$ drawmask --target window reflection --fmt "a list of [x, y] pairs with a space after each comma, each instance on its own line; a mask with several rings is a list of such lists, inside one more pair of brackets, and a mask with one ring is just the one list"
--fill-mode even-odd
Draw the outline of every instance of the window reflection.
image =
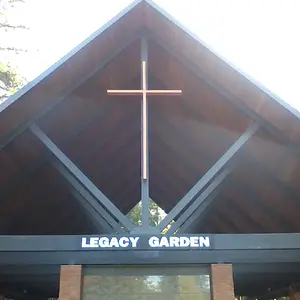
[[147, 288], [150, 292], [152, 290], [154, 292], [161, 292], [161, 285], [163, 280], [163, 276], [159, 276], [151, 275], [152, 276], [147, 276], [144, 282], [147, 286]]
[[148, 272], [146, 268], [139, 274], [130, 274], [131, 270], [129, 269], [121, 274], [112, 272], [108, 272], [106, 276], [103, 271], [99, 274], [87, 274], [84, 276], [83, 287], [83, 300], [97, 300], [95, 299], [115, 300], [119, 299], [126, 300], [161, 300], [159, 299], [166, 300], [172, 299], [177, 300], [210, 300], [210, 278], [208, 274], [204, 274], [198, 275], [193, 272], [189, 275], [187, 271], [180, 275], [174, 275], [175, 268], [172, 270], [171, 274], [165, 274], [166, 272], [160, 272], [157, 270], [158, 275], [154, 275], [152, 270], [150, 275], [143, 275]]

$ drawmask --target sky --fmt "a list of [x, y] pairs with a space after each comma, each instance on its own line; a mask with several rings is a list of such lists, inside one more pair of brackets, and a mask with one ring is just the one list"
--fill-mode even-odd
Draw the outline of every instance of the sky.
[[[299, 73], [300, 67], [300, 0], [156, 0], [155, 2], [175, 18], [218, 54], [237, 68], [250, 76], [295, 108], [300, 111]], [[21, 4], [9, 11], [9, 19], [16, 23], [22, 23], [31, 29], [24, 31], [15, 31], [4, 34], [0, 32], [0, 46], [7, 45], [28, 49], [29, 53], [0, 58], [9, 60], [13, 65], [17, 66], [22, 74], [30, 81], [36, 77], [132, 2], [132, 0], [26, 0], [25, 4]]]

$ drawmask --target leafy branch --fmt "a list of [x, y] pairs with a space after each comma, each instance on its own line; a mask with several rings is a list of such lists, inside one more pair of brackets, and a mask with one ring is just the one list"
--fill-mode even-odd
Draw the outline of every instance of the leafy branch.
[[0, 103], [2, 102], [8, 97], [13, 94], [26, 82], [24, 78], [19, 75], [16, 69], [12, 68], [9, 64], [5, 64], [0, 62]]
[[[18, 71], [9, 64], [0, 61], [0, 103], [6, 100], [9, 96], [13, 94], [26, 83], [26, 79], [19, 75]], [[25, 0], [0, 0], [0, 31], [4, 31], [8, 32], [10, 30], [21, 30], [30, 29], [23, 25], [15, 24], [9, 21], [8, 14], [8, 9], [13, 8], [19, 3], [25, 3]], [[0, 52], [7, 51], [13, 52], [17, 54], [21, 52], [28, 52], [27, 49], [17, 48], [13, 46], [0, 47]]]
[[28, 30], [29, 28], [23, 25], [13, 25], [6, 23], [0, 23], [0, 28], [9, 29], [24, 29]]
[[24, 3], [25, 3], [25, 0], [9, 0], [8, 3], [11, 4], [19, 2]]
[[28, 50], [26, 49], [17, 48], [13, 47], [0, 47], [0, 51], [13, 51], [17, 53], [22, 52], [28, 52]]

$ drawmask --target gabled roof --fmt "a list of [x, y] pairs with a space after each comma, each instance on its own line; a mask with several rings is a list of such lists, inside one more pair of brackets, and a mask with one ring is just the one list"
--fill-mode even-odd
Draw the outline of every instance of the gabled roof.
[[[174, 49], [184, 56], [192, 65], [195, 73], [207, 76], [207, 78], [215, 88], [220, 89], [227, 94], [229, 100], [233, 102], [250, 116], [267, 126], [273, 133], [278, 134], [289, 143], [295, 152], [299, 155], [300, 137], [300, 124], [299, 119], [300, 113], [295, 109], [237, 68], [232, 66], [226, 59], [217, 54], [195, 35], [182, 25], [178, 23], [175, 19], [151, 0], [136, 0], [102, 27], [35, 79], [29, 83], [0, 105], [0, 128], [1, 148], [11, 134], [16, 135], [25, 128], [32, 118], [37, 118], [44, 106], [54, 106], [59, 97], [63, 97], [67, 91], [67, 87], [74, 84], [84, 71], [78, 65], [79, 60], [83, 60], [87, 67], [91, 66], [87, 62], [93, 63], [95, 59], [101, 60], [108, 50], [115, 47], [122, 41], [128, 40], [143, 28], [149, 29], [155, 36], [166, 41]], [[53, 87], [52, 76], [63, 76], [63, 85], [52, 91], [47, 90], [48, 85]], [[105, 48], [96, 53], [91, 53], [91, 46], [94, 42]], [[26, 98], [36, 98], [34, 105], [27, 107]], [[105, 37], [108, 33], [117, 35], [117, 42]], [[20, 115], [16, 118], [15, 113], [16, 109]]]
[[[206, 172], [248, 126], [253, 121], [260, 123], [263, 129], [249, 142], [236, 161], [235, 169], [217, 197], [209, 212], [194, 231], [205, 233], [258, 233], [299, 232], [300, 162], [299, 158], [300, 136], [299, 114], [285, 103], [232, 67], [152, 2], [147, 0], [140, 0], [135, 2], [37, 78], [11, 97], [0, 106], [0, 234], [83, 234], [99, 233], [67, 187], [63, 176], [53, 167], [46, 150], [26, 128], [35, 121], [58, 146], [99, 188], [125, 215], [140, 199], [140, 103], [131, 99], [106, 100], [106, 90], [112, 88], [134, 88], [140, 84], [140, 51], [138, 38], [145, 34], [151, 39], [149, 53], [150, 85], [160, 88], [183, 89], [184, 95], [182, 100], [169, 99], [149, 102], [150, 197], [168, 212], [176, 203]], [[258, 293], [282, 282], [283, 278], [277, 279], [258, 276], [256, 283], [248, 273], [237, 282], [236, 287], [240, 293]], [[54, 292], [56, 288], [45, 281], [45, 293]]]
[[[247, 146], [223, 193], [216, 200], [216, 208], [208, 217], [202, 230], [209, 232], [299, 232], [300, 222], [296, 217], [299, 206], [298, 198], [300, 194], [300, 149], [300, 123], [298, 113], [282, 101], [247, 78], [227, 63], [151, 1], [140, 0], [135, 2], [36, 79], [10, 98], [0, 106], [0, 177], [2, 205], [7, 205], [7, 213], [0, 217], [8, 233], [31, 232], [37, 228], [44, 232], [67, 233], [90, 232], [91, 223], [84, 228], [80, 209], [68, 206], [74, 199], [47, 158], [45, 146], [39, 144], [27, 128], [33, 123], [37, 123], [43, 130], [92, 180], [120, 209], [123, 213], [127, 213], [140, 199], [140, 106], [138, 101], [117, 99], [106, 101], [108, 89], [140, 86], [140, 37], [146, 35], [149, 39], [149, 61], [150, 85], [163, 88], [180, 89], [184, 90], [183, 101], [173, 100], [149, 101], [150, 177], [150, 197], [168, 212], [176, 203], [246, 129], [253, 122], [260, 123], [261, 129]], [[27, 228], [21, 225], [25, 218], [24, 209], [28, 212], [38, 206], [46, 211], [69, 213], [70, 227], [57, 225], [54, 230], [49, 224], [38, 228], [33, 222], [47, 219], [33, 214]], [[59, 178], [60, 189], [51, 186], [55, 178]], [[67, 217], [62, 214], [60, 223]], [[228, 207], [236, 208], [228, 211]]]

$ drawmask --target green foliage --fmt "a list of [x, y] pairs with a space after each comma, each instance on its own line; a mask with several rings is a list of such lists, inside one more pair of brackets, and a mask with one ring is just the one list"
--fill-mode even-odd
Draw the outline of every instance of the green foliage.
[[[22, 24], [12, 24], [8, 16], [8, 11], [16, 6], [17, 3], [25, 3], [25, 1], [23, 0], [0, 0], [0, 29], [5, 31], [19, 29], [23, 30], [25, 29], [29, 29], [29, 28]], [[1, 47], [0, 49], [3, 50], [8, 50], [14, 51], [16, 47], [7, 47], [5, 48]], [[21, 49], [19, 50], [23, 51], [27, 50]]]
[[0, 103], [2, 102], [11, 95], [15, 93], [25, 82], [25, 79], [21, 77], [18, 73], [16, 69], [12, 68], [9, 64], [1, 63], [0, 61]]
[[[9, 96], [13, 94], [25, 84], [25, 79], [21, 77], [16, 69], [12, 67], [9, 63], [1, 62], [0, 60], [0, 104], [9, 97]], [[24, 0], [0, 0], [0, 30], [5, 31], [9, 29], [25, 29], [25, 26], [12, 24], [9, 21], [6, 14], [8, 8], [12, 8], [16, 3], [20, 2], [24, 2]], [[18, 53], [24, 49], [17, 49], [14, 47], [0, 47], [0, 51], [12, 51]]]
[[[165, 216], [165, 212], [151, 199], [150, 200], [150, 206], [149, 204], [150, 210], [150, 225], [156, 227], [160, 222]], [[141, 217], [142, 213], [142, 209], [141, 200], [128, 214], [129, 219], [136, 224], [140, 226], [142, 225], [142, 221]]]

